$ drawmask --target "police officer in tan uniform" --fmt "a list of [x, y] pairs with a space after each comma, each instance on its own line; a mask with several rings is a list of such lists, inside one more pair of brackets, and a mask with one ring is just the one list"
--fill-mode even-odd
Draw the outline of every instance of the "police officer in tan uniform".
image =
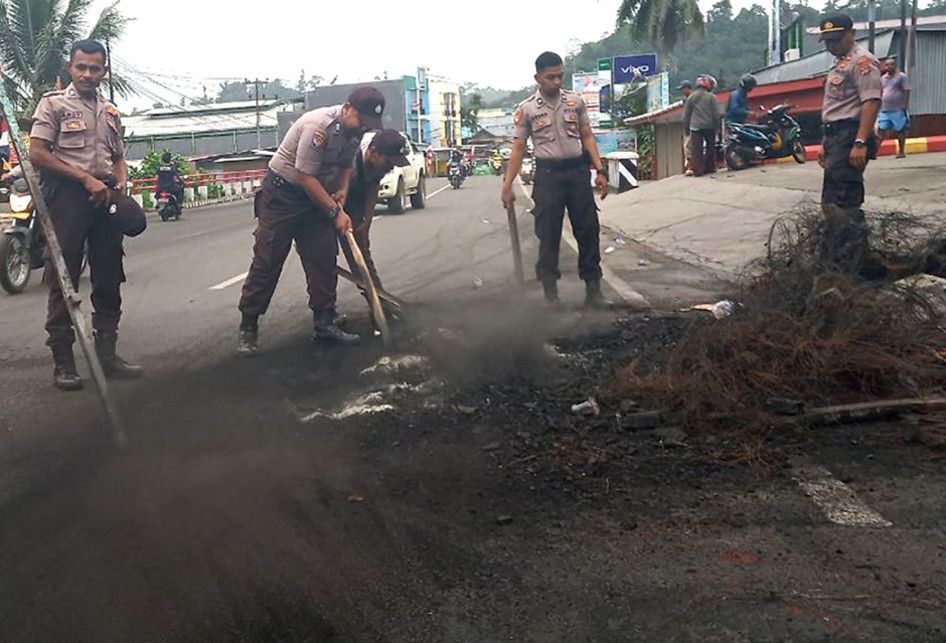
[[535, 79], [539, 86], [535, 94], [520, 104], [514, 114], [515, 131], [512, 155], [506, 172], [501, 198], [504, 205], [509, 208], [514, 202], [513, 182], [520, 170], [528, 136], [532, 136], [535, 161], [533, 188], [535, 231], [540, 243], [536, 274], [543, 287], [546, 299], [553, 307], [558, 306], [559, 253], [564, 213], [567, 206], [572, 229], [579, 246], [579, 275], [586, 283], [586, 306], [600, 308], [610, 306], [601, 293], [600, 245], [599, 241], [600, 225], [589, 173], [589, 165], [596, 171], [596, 184], [602, 199], [606, 197], [608, 182], [590, 124], [587, 109], [580, 95], [562, 89], [564, 73], [562, 58], [553, 52], [544, 52], [536, 61]]
[[[85, 40], [72, 46], [69, 66], [72, 82], [66, 89], [46, 94], [36, 107], [31, 133], [30, 161], [40, 170], [42, 187], [72, 283], [77, 286], [86, 242], [92, 285], [91, 301], [94, 309], [92, 317], [96, 349], [106, 375], [110, 377], [131, 378], [141, 376], [142, 368], [128, 363], [116, 354], [117, 331], [121, 313], [120, 285], [124, 281], [123, 262], [123, 233], [133, 237], [145, 229], [145, 216], [140, 207], [123, 192], [128, 178], [119, 112], [115, 106], [99, 96], [97, 90], [107, 71], [105, 48], [97, 41]], [[55, 364], [54, 377], [56, 386], [65, 390], [78, 390], [84, 385], [77, 372], [73, 353], [74, 331], [52, 262], [47, 262], [44, 281], [50, 289], [46, 329]]]
[[820, 23], [820, 37], [836, 59], [826, 78], [822, 114], [823, 142], [818, 161], [824, 169], [822, 196], [821, 200], [824, 217], [824, 257], [834, 263], [840, 263], [855, 270], [860, 266], [867, 247], [867, 231], [861, 206], [864, 200], [864, 171], [870, 158], [876, 158], [877, 143], [872, 130], [880, 108], [882, 93], [882, 83], [879, 63], [869, 51], [856, 43], [851, 16], [839, 14], [824, 17]]
[[335, 321], [337, 275], [335, 271], [338, 248], [337, 236], [351, 229], [352, 221], [344, 209], [353, 168], [353, 160], [364, 130], [380, 128], [386, 99], [373, 87], [360, 87], [353, 92], [345, 104], [318, 109], [304, 114], [292, 125], [269, 165], [269, 171], [255, 200], [255, 214], [258, 219], [252, 263], [245, 281], [239, 306], [242, 315], [238, 351], [241, 356], [254, 356], [258, 349], [258, 318], [267, 311], [293, 240], [306, 276], [310, 307], [313, 311], [314, 331], [313, 339], [348, 344], [358, 343], [359, 337], [340, 330]]

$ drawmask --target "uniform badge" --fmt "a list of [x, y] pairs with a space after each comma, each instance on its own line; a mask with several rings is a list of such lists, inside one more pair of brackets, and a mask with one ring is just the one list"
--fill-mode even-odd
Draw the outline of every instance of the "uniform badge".
[[573, 99], [568, 99], [566, 102], [566, 106], [570, 108], [572, 108], [576, 106], [577, 105], [577, 101]]
[[318, 148], [322, 146], [325, 140], [325, 136], [323, 132], [317, 131], [314, 136], [313, 144]]
[[521, 108], [518, 108], [514, 113], [513, 117], [513, 121], [515, 125], [519, 125], [521, 123], [522, 119], [522, 112]]
[[340, 123], [336, 122], [334, 128], [336, 133], [340, 132], [342, 127]]
[[844, 77], [839, 75], [834, 75], [829, 77], [829, 82], [834, 85], [838, 85], [842, 83], [844, 81]]
[[857, 65], [859, 70], [862, 75], [866, 75], [870, 72], [871, 64], [871, 59], [867, 56], [863, 56], [857, 59]]
[[107, 105], [105, 109], [107, 114], [110, 116], [115, 117], [119, 116], [119, 112], [118, 110], [115, 106], [111, 105]]
[[84, 122], [75, 120], [71, 120], [64, 123], [66, 131], [79, 131], [83, 129]]
[[843, 59], [842, 59], [838, 61], [836, 65], [836, 69], [840, 71], [844, 71], [847, 68], [848, 64], [847, 60]]

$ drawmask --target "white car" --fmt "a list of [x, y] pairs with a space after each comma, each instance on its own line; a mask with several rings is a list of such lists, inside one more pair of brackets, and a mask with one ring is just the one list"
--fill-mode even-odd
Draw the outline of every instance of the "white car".
[[[383, 177], [380, 183], [378, 201], [386, 204], [390, 212], [397, 214], [403, 213], [406, 208], [406, 201], [409, 199], [412, 208], [420, 210], [426, 207], [426, 172], [424, 155], [415, 144], [405, 137], [408, 141], [410, 151], [408, 155], [409, 165], [402, 167], [396, 167]], [[374, 134], [368, 133], [366, 137]]]

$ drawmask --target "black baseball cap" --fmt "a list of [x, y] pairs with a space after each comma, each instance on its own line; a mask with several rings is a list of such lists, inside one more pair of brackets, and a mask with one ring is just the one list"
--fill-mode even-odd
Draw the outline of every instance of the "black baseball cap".
[[354, 90], [350, 95], [347, 102], [354, 107], [358, 111], [361, 118], [363, 129], [370, 130], [380, 129], [382, 124], [382, 117], [385, 106], [385, 98], [378, 90], [370, 86], [362, 86]]
[[693, 88], [693, 83], [689, 80], [683, 80], [676, 88], [676, 90], [681, 90], [686, 88], [691, 89]]
[[830, 14], [822, 18], [819, 24], [820, 41], [834, 41], [839, 40], [849, 31], [853, 30], [853, 20], [849, 15], [843, 14]]
[[410, 152], [409, 144], [406, 138], [399, 131], [392, 129], [383, 129], [375, 134], [370, 143], [369, 147], [384, 155], [396, 166], [403, 167], [409, 165], [409, 161], [407, 156]]

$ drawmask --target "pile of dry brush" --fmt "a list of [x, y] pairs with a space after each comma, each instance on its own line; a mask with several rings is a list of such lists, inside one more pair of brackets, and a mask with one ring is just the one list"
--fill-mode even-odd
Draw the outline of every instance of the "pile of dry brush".
[[896, 212], [868, 216], [870, 251], [856, 266], [825, 262], [820, 248], [823, 237], [821, 213], [811, 210], [776, 221], [770, 236], [768, 256], [751, 264], [732, 299], [740, 303], [732, 316], [718, 321], [696, 320], [657, 370], [644, 374], [632, 363], [621, 376], [621, 393], [663, 407], [669, 419], [691, 428], [711, 425], [762, 429], [773, 424], [773, 400], [798, 400], [810, 407], [856, 402], [889, 397], [915, 397], [939, 393], [946, 384], [946, 361], [937, 353], [946, 346], [946, 336], [933, 300], [899, 280], [911, 274], [930, 273], [946, 277], [946, 234], [928, 222]]

